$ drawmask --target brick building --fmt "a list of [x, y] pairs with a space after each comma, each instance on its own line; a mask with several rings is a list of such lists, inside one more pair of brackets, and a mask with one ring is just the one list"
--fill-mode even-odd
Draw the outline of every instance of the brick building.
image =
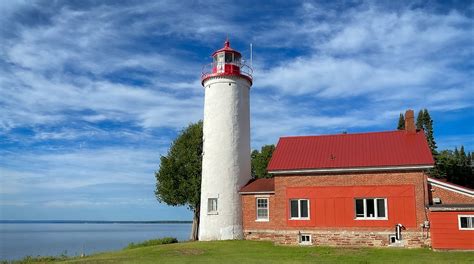
[[302, 244], [344, 246], [391, 246], [414, 247], [431, 246], [438, 249], [474, 249], [474, 191], [469, 189], [427, 177], [426, 171], [434, 166], [434, 162], [423, 132], [415, 130], [413, 110], [406, 113], [406, 130], [369, 133], [328, 135], [320, 136], [281, 137], [267, 169], [274, 177], [270, 179], [262, 179], [252, 180], [240, 190], [241, 198], [244, 235], [246, 239], [261, 240], [270, 240], [283, 244]]

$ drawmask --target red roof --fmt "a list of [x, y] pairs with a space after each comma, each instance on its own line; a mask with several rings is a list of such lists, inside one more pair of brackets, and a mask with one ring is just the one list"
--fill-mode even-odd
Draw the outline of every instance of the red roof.
[[274, 192], [275, 188], [274, 187], [274, 179], [272, 178], [263, 178], [259, 179], [253, 179], [250, 181], [243, 187], [240, 190], [241, 193], [267, 193]]
[[241, 53], [235, 50], [230, 47], [230, 42], [227, 38], [224, 44], [224, 47], [216, 51], [211, 55], [212, 57], [217, 53], [224, 51], [233, 52], [231, 53], [237, 54], [237, 56], [241, 57]]
[[267, 169], [271, 171], [300, 170], [335, 169], [387, 167], [433, 165], [434, 161], [426, 140], [423, 131], [418, 131], [414, 133], [407, 132], [403, 130], [379, 132], [312, 136], [282, 137], [279, 141]]

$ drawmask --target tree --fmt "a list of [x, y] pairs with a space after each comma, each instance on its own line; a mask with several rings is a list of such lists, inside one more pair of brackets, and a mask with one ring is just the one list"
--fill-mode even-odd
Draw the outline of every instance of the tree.
[[262, 146], [260, 152], [257, 150], [253, 150], [251, 154], [251, 173], [253, 178], [268, 178], [272, 177], [267, 171], [267, 167], [272, 155], [274, 150], [275, 150], [275, 146], [273, 145], [264, 145], [266, 146]]
[[[436, 143], [434, 137], [433, 121], [427, 109], [426, 108], [419, 111], [416, 122], [416, 128], [419, 130], [423, 130], [425, 134], [427, 141], [428, 144], [431, 150], [433, 156], [436, 160], [437, 154], [438, 154], [436, 149], [437, 149]], [[400, 125], [400, 120], [399, 122], [399, 127]]]
[[467, 156], [465, 152], [464, 146], [461, 146], [459, 153], [459, 165], [462, 166], [467, 166], [468, 164]]
[[172, 143], [166, 156], [161, 156], [159, 170], [155, 173], [156, 181], [156, 185], [155, 196], [160, 203], [165, 203], [172, 206], [186, 206], [193, 211], [193, 222], [191, 236], [192, 241], [198, 239], [200, 196], [202, 164], [202, 153], [203, 135], [202, 128], [203, 124], [201, 120], [198, 123], [192, 124], [185, 128]]
[[[463, 146], [458, 150], [458, 147], [453, 150], [443, 150], [438, 153], [436, 143], [434, 137], [433, 121], [427, 109], [426, 108], [419, 111], [416, 122], [417, 129], [423, 130], [429, 147], [435, 160], [435, 167], [429, 170], [428, 173], [431, 177], [447, 179], [450, 182], [469, 187], [474, 187], [474, 177], [473, 168], [471, 167], [472, 161], [472, 153], [466, 153]], [[401, 113], [398, 123], [398, 129], [401, 128], [403, 115]]]
[[423, 109], [419, 111], [417, 118], [416, 124], [416, 128], [419, 130], [423, 129], [424, 112]]
[[462, 145], [460, 150], [458, 150], [457, 147], [453, 150], [444, 150], [439, 152], [435, 168], [438, 173], [436, 177], [440, 178], [444, 178], [453, 183], [458, 184], [463, 186], [474, 187], [474, 175], [469, 158], [471, 154], [466, 154]]
[[400, 114], [397, 128], [399, 130], [404, 130], [405, 128], [405, 118], [403, 114], [401, 112]]
[[433, 156], [436, 160], [437, 152], [437, 148], [436, 143], [434, 138], [433, 125], [433, 121], [427, 109], [423, 109], [423, 127], [427, 141], [432, 153]]

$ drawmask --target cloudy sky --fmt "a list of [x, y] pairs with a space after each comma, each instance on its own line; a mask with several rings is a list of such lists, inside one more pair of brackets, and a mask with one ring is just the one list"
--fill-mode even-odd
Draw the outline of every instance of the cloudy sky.
[[279, 136], [394, 130], [400, 113], [409, 108], [428, 108], [434, 120], [435, 136], [440, 150], [462, 145], [474, 151], [474, 38], [474, 5], [468, 1], [418, 2], [386, 1], [366, 2], [360, 1], [296, 2], [286, 1], [257, 4], [252, 1], [60, 1], [20, 1], [0, 0], [0, 159], [0, 219], [74, 219], [129, 220], [190, 219], [192, 215], [184, 208], [174, 208], [158, 203], [154, 196], [155, 181], [154, 172], [159, 166], [159, 156], [165, 154], [172, 140], [183, 127], [203, 117], [203, 90], [200, 84], [201, 67], [210, 62], [209, 54], [222, 46], [227, 34], [233, 47], [249, 57], [249, 44], [253, 43], [255, 76], [251, 96], [252, 148], [275, 143]]

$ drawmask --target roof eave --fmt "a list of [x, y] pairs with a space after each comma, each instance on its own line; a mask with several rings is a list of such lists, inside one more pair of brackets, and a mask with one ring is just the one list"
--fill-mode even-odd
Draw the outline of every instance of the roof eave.
[[460, 206], [458, 207], [454, 206], [450, 206], [442, 207], [444, 206], [434, 207], [429, 207], [429, 210], [433, 212], [441, 212], [458, 211], [474, 211], [474, 205], [470, 206]]
[[364, 167], [342, 168], [334, 168], [312, 169], [308, 169], [286, 170], [271, 170], [267, 172], [275, 175], [292, 174], [300, 174], [323, 173], [336, 173], [341, 172], [339, 173], [352, 172], [365, 172], [384, 171], [388, 171], [411, 170], [424, 170], [429, 169], [434, 167], [434, 165], [415, 165], [411, 166], [398, 166], [376, 167]]
[[471, 190], [465, 187], [460, 186], [445, 182], [440, 181], [432, 178], [428, 178], [427, 181], [432, 185], [438, 187], [454, 192], [469, 196], [470, 197], [474, 197], [474, 190]]
[[246, 191], [242, 192], [242, 191], [238, 193], [240, 194], [273, 194], [276, 192], [274, 191], [254, 191], [244, 192]]

